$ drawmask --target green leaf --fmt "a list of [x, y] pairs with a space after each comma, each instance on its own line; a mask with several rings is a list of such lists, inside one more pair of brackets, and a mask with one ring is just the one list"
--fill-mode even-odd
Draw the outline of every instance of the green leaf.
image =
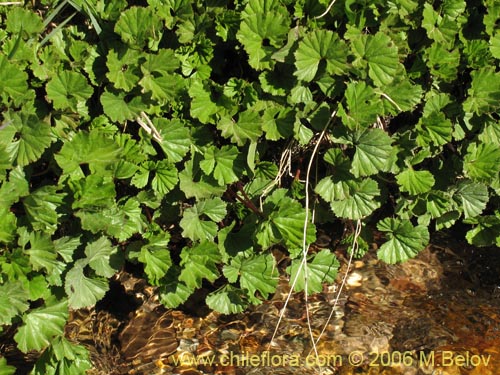
[[12, 139], [12, 143], [7, 146], [6, 150], [11, 160], [15, 160], [19, 166], [25, 166], [39, 159], [47, 147], [49, 147], [52, 141], [50, 136], [51, 130], [50, 125], [43, 121], [40, 121], [36, 115], [22, 112], [20, 116], [15, 116], [10, 124], [6, 129], [2, 130], [2, 136]]
[[34, 230], [38, 230], [50, 234], [54, 234], [57, 229], [58, 219], [63, 215], [57, 212], [59, 207], [62, 205], [66, 193], [57, 193], [58, 188], [56, 186], [46, 185], [36, 190], [23, 200], [23, 204], [30, 222], [30, 223]]
[[109, 289], [108, 281], [106, 279], [98, 277], [92, 278], [85, 276], [84, 272], [84, 268], [87, 263], [87, 261], [83, 259], [76, 261], [72, 269], [70, 269], [66, 275], [65, 282], [65, 289], [66, 293], [69, 297], [69, 306], [74, 309], [89, 307], [94, 306], [97, 301], [101, 300]]
[[72, 175], [76, 180], [85, 176], [80, 165], [88, 164], [91, 173], [100, 173], [104, 175], [109, 174], [109, 170], [108, 166], [118, 161], [121, 153], [121, 148], [117, 145], [115, 141], [109, 138], [103, 133], [97, 130], [92, 130], [90, 133], [83, 131], [78, 132], [70, 141], [65, 142], [59, 153], [54, 156], [55, 159], [66, 175], [67, 174]]
[[376, 227], [381, 231], [387, 233], [389, 240], [383, 244], [377, 253], [379, 259], [391, 264], [402, 262], [414, 257], [427, 246], [429, 239], [429, 233], [426, 227], [418, 226], [414, 227], [409, 220], [403, 220], [388, 218], [381, 220]]
[[460, 183], [456, 194], [461, 202], [463, 209], [464, 215], [466, 219], [470, 218], [475, 217], [481, 214], [486, 207], [489, 199], [488, 189], [485, 185], [478, 183], [474, 183], [470, 181], [465, 181]]
[[155, 176], [152, 181], [152, 187], [154, 191], [163, 196], [173, 189], [177, 184], [178, 180], [177, 169], [172, 165], [164, 160], [156, 163]]
[[259, 113], [252, 109], [250, 109], [239, 113], [237, 121], [227, 117], [222, 118], [217, 125], [217, 127], [221, 132], [222, 136], [226, 138], [231, 138], [231, 142], [235, 143], [239, 146], [243, 146], [246, 142], [248, 140], [255, 143], [262, 134], [262, 121]]
[[219, 312], [223, 314], [236, 314], [244, 311], [247, 305], [243, 299], [245, 294], [239, 289], [235, 288], [230, 285], [226, 285], [220, 290], [210, 293], [206, 298], [206, 302], [208, 307], [213, 310]]
[[113, 121], [122, 123], [126, 121], [135, 119], [140, 115], [141, 111], [145, 111], [146, 107], [142, 101], [142, 97], [136, 96], [129, 100], [124, 92], [115, 93], [106, 89], [99, 99], [104, 109], [104, 113]]
[[495, 216], [491, 215], [478, 217], [471, 220], [473, 224], [476, 224], [474, 228], [468, 231], [466, 235], [467, 241], [471, 244], [475, 246], [488, 246], [495, 245], [500, 248], [500, 216], [498, 210]]
[[353, 138], [353, 142], [356, 149], [352, 163], [351, 171], [355, 177], [367, 176], [379, 173], [381, 171], [386, 171], [391, 167], [392, 141], [391, 137], [386, 132], [381, 129], [367, 129], [367, 130], [356, 132]]
[[57, 273], [57, 271], [61, 269], [62, 263], [56, 260], [57, 256], [54, 246], [48, 235], [36, 232], [29, 233], [30, 248], [24, 251], [29, 255], [31, 265], [35, 270], [45, 269], [49, 273]]
[[3, 375], [14, 375], [16, 372], [16, 367], [8, 365], [7, 361], [4, 357], [0, 357], [0, 374]]
[[360, 127], [367, 127], [372, 125], [376, 122], [377, 118], [382, 112], [381, 104], [372, 87], [367, 86], [365, 82], [350, 82], [347, 86], [345, 93], [346, 102], [349, 110], [347, 112], [341, 104], [339, 107], [339, 113], [345, 125], [352, 129], [357, 129]]
[[415, 195], [428, 192], [434, 185], [435, 181], [434, 176], [428, 171], [424, 170], [420, 171], [416, 171], [412, 168], [408, 168], [403, 171], [396, 176], [397, 181], [400, 186], [400, 190], [404, 192], [408, 192], [412, 195]]
[[[216, 236], [218, 228], [216, 222], [222, 221], [226, 214], [226, 204], [219, 198], [212, 198], [214, 199], [202, 200], [193, 207], [186, 209], [180, 222], [180, 225], [183, 230], [182, 234], [194, 241], [201, 240], [211, 240]], [[206, 221], [201, 218], [202, 214], [208, 216], [212, 221]]]
[[316, 76], [321, 63], [326, 63], [326, 73], [333, 75], [341, 75], [345, 72], [347, 64], [347, 48], [344, 42], [340, 40], [336, 34], [328, 30], [317, 29], [307, 34], [302, 41], [299, 42], [299, 46], [295, 54], [295, 65], [297, 69], [294, 73], [299, 79], [308, 82], [312, 81]]
[[489, 143], [480, 143], [478, 146], [476, 143], [472, 143], [467, 149], [467, 153], [464, 158], [464, 173], [473, 180], [480, 181], [491, 181], [496, 176], [497, 176], [500, 170], [500, 149], [496, 145]]
[[248, 62], [252, 68], [259, 70], [270, 69], [274, 64], [271, 56], [281, 47], [287, 39], [290, 22], [288, 12], [278, 1], [274, 0], [269, 1], [263, 0], [257, 0], [247, 4], [241, 15], [242, 20], [239, 31], [236, 36], [238, 40], [243, 46], [249, 57]]
[[28, 291], [25, 289], [20, 281], [13, 282], [9, 281], [0, 286], [0, 325], [10, 325], [13, 318], [23, 313], [29, 308], [29, 304], [28, 300], [29, 296]]
[[221, 194], [228, 188], [225, 186], [219, 186], [213, 177], [205, 175], [199, 168], [199, 164], [198, 155], [195, 155], [194, 157], [186, 162], [184, 166], [184, 170], [180, 171], [179, 176], [179, 184], [180, 188], [188, 198], [194, 197], [198, 200]]
[[248, 257], [238, 256], [232, 259], [229, 265], [224, 266], [223, 272], [230, 282], [235, 282], [239, 278], [240, 286], [248, 291], [248, 296], [251, 302], [255, 303], [259, 302], [254, 293], [259, 292], [262, 297], [267, 299], [270, 293], [274, 293], [278, 282], [278, 273], [275, 265], [274, 258], [271, 254], [261, 254]]
[[120, 241], [125, 241], [133, 235], [137, 233], [141, 233], [145, 224], [141, 213], [141, 209], [137, 200], [131, 198], [121, 205], [114, 205], [108, 208], [96, 210], [92, 208], [78, 211], [74, 214], [81, 219], [82, 228], [96, 234], [104, 232]]
[[177, 282], [171, 282], [166, 284], [162, 284], [159, 289], [160, 293], [160, 300], [163, 305], [168, 308], [175, 308], [186, 301], [189, 297], [195, 290], [186, 286], [185, 284]]
[[221, 257], [216, 244], [209, 242], [203, 242], [191, 248], [186, 247], [182, 249], [180, 266], [184, 267], [183, 268], [179, 277], [179, 280], [184, 282], [189, 288], [199, 288], [203, 279], [213, 282], [219, 277], [219, 272], [217, 266], [221, 259]]
[[293, 260], [291, 266], [287, 267], [287, 271], [290, 275], [290, 283], [295, 282], [294, 290], [297, 292], [305, 290], [307, 285], [307, 294], [309, 295], [321, 292], [323, 288], [323, 284], [328, 283], [334, 283], [340, 264], [334, 254], [326, 249], [324, 249], [313, 256], [309, 256], [307, 264], [303, 264], [302, 258]]
[[468, 91], [468, 96], [463, 105], [465, 112], [473, 112], [479, 115], [486, 113], [494, 112], [500, 108], [500, 73], [495, 72], [495, 70], [489, 67], [477, 70], [471, 72], [472, 82], [471, 87]]
[[241, 174], [241, 170], [236, 169], [235, 161], [239, 154], [238, 149], [234, 146], [223, 146], [219, 149], [213, 146], [204, 153], [204, 160], [200, 162], [200, 168], [208, 175], [212, 174], [217, 181], [220, 186], [233, 183], [239, 180], [239, 176], [236, 173]]
[[417, 139], [417, 143], [422, 146], [428, 146], [433, 143], [437, 146], [441, 146], [451, 141], [453, 129], [453, 126], [450, 120], [445, 117], [444, 113], [440, 112], [433, 112], [429, 115], [421, 118], [416, 128], [418, 132]]
[[189, 130], [183, 123], [181, 120], [175, 119], [170, 120], [164, 119], [154, 119], [153, 121], [162, 138], [162, 140], [160, 144], [168, 159], [172, 163], [176, 163], [182, 160], [188, 152], [192, 143]]
[[94, 92], [83, 75], [77, 73], [72, 71], [63, 71], [51, 79], [46, 85], [47, 97], [52, 100], [53, 104], [56, 109], [70, 109], [75, 112], [86, 113], [86, 102]]
[[13, 64], [11, 64], [3, 54], [0, 54], [0, 96], [2, 99], [3, 103], [7, 103], [12, 100], [13, 103], [18, 106], [28, 99], [31, 94], [27, 86], [28, 75]]
[[30, 10], [26, 9], [22, 7], [15, 7], [7, 13], [6, 27], [6, 31], [15, 34], [20, 34], [25, 40], [29, 37], [37, 36], [43, 31], [44, 27], [43, 23], [38, 14]]
[[171, 267], [172, 263], [170, 253], [166, 247], [162, 247], [158, 244], [154, 243], [142, 247], [138, 260], [145, 264], [145, 269], [144, 269], [149, 281], [154, 285], [159, 285], [159, 280], [166, 275], [167, 271]]
[[381, 87], [388, 85], [395, 79], [397, 70], [400, 66], [398, 54], [398, 49], [390, 37], [381, 32], [378, 32], [374, 35], [366, 35], [353, 41], [352, 46], [355, 53], [358, 57], [367, 61], [368, 65], [368, 76], [372, 79], [376, 86]]
[[160, 19], [153, 11], [150, 7], [146, 8], [133, 6], [121, 13], [120, 17], [116, 23], [114, 29], [117, 34], [120, 35], [121, 39], [130, 46], [141, 49], [146, 46], [152, 50], [156, 50], [158, 48], [158, 44], [162, 36], [162, 23]]
[[[262, 247], [267, 248], [275, 244], [284, 243], [292, 253], [293, 258], [301, 251], [303, 245], [304, 229], [306, 214], [305, 210], [300, 203], [288, 197], [284, 196], [284, 190], [276, 190], [273, 194], [266, 199], [265, 204], [269, 209], [265, 209], [265, 213], [269, 212], [267, 220], [260, 223], [257, 235], [258, 242]], [[306, 245], [315, 241], [315, 226], [308, 221], [306, 235]]]
[[64, 331], [64, 327], [67, 321], [69, 315], [68, 310], [68, 301], [64, 300], [49, 306], [45, 306], [31, 311], [23, 317], [23, 324], [18, 330], [14, 337], [19, 349], [25, 353], [31, 350], [41, 350], [50, 345], [54, 337], [63, 335]]
[[[354, 220], [361, 219], [369, 215], [381, 205], [376, 199], [380, 194], [380, 192], [377, 184], [374, 180], [367, 178], [360, 182], [351, 180], [345, 182], [346, 192], [344, 189], [345, 199], [339, 199], [331, 200], [330, 203], [332, 210], [338, 217]], [[323, 186], [321, 191], [324, 191], [325, 187]], [[329, 197], [325, 196], [324, 199]]]
[[139, 81], [141, 73], [138, 64], [139, 59], [141, 56], [140, 52], [132, 49], [127, 49], [118, 51], [110, 50], [107, 56], [106, 65], [108, 69], [106, 76], [113, 84], [115, 88], [122, 89], [126, 91], [132, 91], [137, 85]]
[[85, 248], [85, 255], [87, 256], [86, 260], [91, 268], [95, 271], [97, 275], [109, 278], [115, 274], [118, 270], [116, 266], [113, 269], [110, 258], [117, 253], [117, 248], [113, 246], [108, 238], [103, 236], [98, 239], [88, 244]]

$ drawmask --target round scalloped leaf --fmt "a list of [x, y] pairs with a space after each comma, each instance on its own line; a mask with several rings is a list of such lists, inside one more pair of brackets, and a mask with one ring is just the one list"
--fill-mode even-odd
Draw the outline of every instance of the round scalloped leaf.
[[254, 295], [258, 291], [264, 298], [268, 298], [269, 294], [275, 292], [278, 281], [278, 276], [274, 258], [271, 254], [261, 254], [246, 258], [242, 256], [237, 256], [231, 260], [230, 265], [224, 266], [223, 273], [230, 281], [235, 282], [239, 276], [240, 286], [248, 291], [248, 296], [251, 302], [258, 303], [259, 299]]
[[500, 108], [500, 73], [496, 72], [494, 68], [489, 67], [477, 70], [471, 72], [472, 81], [471, 86], [468, 91], [468, 96], [463, 105], [466, 112], [473, 112], [479, 115], [496, 111]]
[[162, 36], [162, 32], [163, 26], [160, 18], [155, 14], [153, 12], [152, 8], [146, 8], [133, 6], [123, 12], [115, 25], [115, 31], [121, 38], [128, 45], [142, 49], [147, 45], [151, 50], [156, 50], [159, 42]]
[[197, 288], [201, 287], [202, 280], [205, 279], [213, 283], [219, 276], [218, 264], [221, 260], [221, 256], [218, 250], [217, 245], [212, 242], [203, 242], [190, 248], [186, 247], [183, 248], [180, 256], [181, 258], [180, 264], [183, 268], [179, 276], [179, 280], [183, 282], [190, 288]]
[[416, 171], [412, 168], [408, 168], [396, 176], [397, 181], [400, 186], [401, 191], [409, 192], [411, 195], [415, 195], [427, 192], [434, 186], [435, 181], [434, 177], [431, 172], [424, 170], [420, 171]]
[[76, 72], [68, 71], [64, 71], [55, 76], [46, 84], [47, 97], [54, 102], [52, 103], [56, 109], [70, 109], [75, 112], [82, 112], [82, 107], [85, 107], [87, 99], [89, 99], [93, 93], [93, 89], [88, 83], [85, 76]]
[[475, 217], [481, 214], [486, 207], [489, 199], [488, 189], [485, 185], [478, 183], [474, 183], [470, 181], [464, 181], [460, 184], [456, 194], [460, 200], [462, 204], [464, 215], [466, 219], [470, 218]]
[[67, 321], [69, 315], [68, 310], [68, 301], [64, 300], [56, 304], [49, 306], [45, 306], [31, 311], [23, 317], [23, 325], [19, 328], [13, 339], [17, 342], [19, 350], [25, 353], [31, 350], [41, 350], [49, 346], [54, 338], [54, 337], [64, 335], [64, 327]]
[[353, 139], [353, 143], [356, 149], [352, 162], [351, 171], [355, 177], [368, 176], [379, 173], [381, 171], [386, 171], [391, 167], [392, 161], [392, 155], [393, 149], [391, 145], [392, 143], [392, 139], [383, 129], [367, 129], [367, 130], [355, 133]]
[[70, 269], [66, 275], [65, 284], [65, 289], [66, 293], [69, 297], [69, 304], [71, 308], [76, 309], [94, 306], [97, 301], [101, 300], [109, 289], [108, 281], [104, 278], [91, 278], [84, 275], [84, 268], [87, 264], [86, 259], [80, 259], [75, 264], [71, 270]]
[[295, 54], [295, 65], [297, 69], [294, 74], [301, 80], [308, 82], [312, 81], [316, 76], [321, 63], [326, 63], [326, 73], [336, 75], [340, 75], [345, 72], [347, 65], [347, 48], [344, 42], [340, 40], [336, 34], [328, 30], [314, 30], [306, 35], [303, 40], [299, 42], [299, 46]]
[[219, 312], [223, 314], [235, 314], [244, 311], [248, 304], [244, 301], [245, 293], [240, 289], [235, 288], [230, 285], [226, 285], [225, 287], [221, 289], [211, 293], [206, 297], [206, 302], [208, 307], [213, 310]]
[[354, 51], [357, 56], [366, 60], [368, 64], [368, 75], [374, 82], [376, 86], [381, 87], [390, 84], [396, 76], [396, 72], [400, 66], [398, 54], [398, 49], [390, 37], [379, 31], [376, 35], [367, 35], [354, 40], [352, 44]]
[[51, 129], [50, 125], [40, 120], [35, 114], [27, 114], [23, 112], [20, 116], [14, 117], [13, 121], [6, 129], [2, 130], [2, 135], [9, 139], [18, 139], [7, 145], [6, 150], [11, 160], [15, 160], [19, 166], [25, 166], [39, 159], [45, 150], [51, 143]]
[[353, 129], [370, 126], [376, 122], [377, 116], [383, 113], [383, 109], [382, 104], [372, 88], [364, 82], [350, 82], [347, 86], [345, 93], [345, 97], [348, 109], [347, 112], [341, 104], [339, 107], [339, 114], [342, 118], [344, 124]]
[[307, 285], [307, 293], [308, 295], [321, 292], [323, 288], [323, 283], [334, 283], [340, 264], [334, 254], [327, 249], [323, 249], [312, 257], [309, 257], [307, 265], [302, 264], [302, 259], [296, 259], [292, 261], [292, 265], [287, 268], [287, 271], [290, 275], [290, 283], [295, 282], [294, 290], [297, 292], [305, 290]]
[[338, 217], [354, 220], [361, 219], [369, 215], [380, 206], [380, 202], [375, 199], [379, 197], [380, 193], [377, 183], [373, 180], [368, 178], [359, 182], [352, 180], [346, 181], [345, 183], [349, 188], [349, 192], [347, 198], [342, 200], [335, 200], [330, 202], [332, 210]]
[[487, 144], [482, 143], [478, 145], [474, 143], [468, 147], [467, 152], [464, 158], [464, 173], [473, 180], [484, 181], [490, 181], [497, 176], [500, 170], [500, 150], [497, 145], [491, 143]]
[[429, 233], [427, 227], [419, 226], [414, 227], [409, 220], [404, 220], [387, 218], [377, 223], [377, 228], [388, 236], [389, 240], [382, 245], [377, 253], [379, 259], [383, 260], [387, 263], [392, 264], [405, 261], [414, 257], [427, 246], [429, 239]]
[[275, 0], [258, 0], [249, 2], [242, 13], [242, 20], [239, 31], [236, 36], [238, 40], [243, 46], [249, 57], [248, 63], [256, 70], [271, 69], [274, 63], [271, 57], [275, 52], [281, 48], [287, 39], [290, 22], [288, 11]]
[[25, 289], [20, 281], [8, 281], [0, 285], [0, 325], [10, 325], [13, 318], [26, 311], [29, 307], [28, 299], [29, 297], [28, 291]]
[[0, 54], [0, 96], [4, 105], [12, 101], [15, 105], [19, 106], [31, 95], [32, 91], [28, 89], [27, 81], [28, 79], [28, 75], [13, 64], [9, 62], [8, 58]]

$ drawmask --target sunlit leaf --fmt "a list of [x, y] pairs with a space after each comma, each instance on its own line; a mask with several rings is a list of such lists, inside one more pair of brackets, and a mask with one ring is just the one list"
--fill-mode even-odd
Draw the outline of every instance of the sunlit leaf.
[[236, 121], [232, 118], [223, 117], [217, 125], [218, 129], [221, 130], [222, 135], [226, 138], [230, 138], [232, 142], [240, 146], [243, 146], [247, 140], [254, 142], [258, 140], [262, 133], [261, 117], [258, 112], [250, 109], [238, 114], [238, 120]]
[[6, 150], [11, 160], [16, 161], [18, 165], [25, 166], [37, 160], [50, 145], [52, 141], [50, 135], [51, 130], [50, 125], [45, 122], [40, 120], [35, 114], [22, 113], [19, 117], [15, 117], [10, 125], [6, 129], [2, 130], [2, 135], [11, 139], [13, 142], [6, 146]]
[[251, 67], [258, 70], [269, 69], [273, 66], [273, 62], [271, 58], [272, 54], [282, 47], [287, 37], [290, 23], [288, 13], [284, 7], [279, 2], [275, 0], [268, 1], [264, 0], [256, 0], [258, 1], [249, 2], [242, 13], [242, 21], [236, 38], [241, 42], [249, 56], [249, 63]]
[[162, 36], [162, 24], [160, 19], [150, 8], [138, 7], [134, 6], [121, 13], [120, 17], [115, 26], [115, 32], [121, 37], [124, 42], [133, 47], [142, 48], [146, 46], [155, 51]]
[[352, 46], [357, 56], [367, 61], [368, 65], [368, 72], [369, 76], [374, 82], [376, 86], [382, 87], [391, 83], [394, 79], [399, 66], [398, 49], [390, 37], [380, 32], [379, 32], [374, 35], [366, 35], [365, 37], [354, 40]]
[[298, 292], [299, 291], [307, 290], [308, 295], [315, 293], [321, 292], [325, 283], [331, 283], [335, 280], [340, 264], [334, 254], [326, 249], [324, 249], [313, 256], [308, 257], [308, 261], [307, 264], [303, 264], [301, 259], [297, 259], [293, 260], [291, 266], [287, 267], [287, 271], [290, 275], [290, 283], [295, 282], [294, 290]]
[[64, 331], [64, 327], [68, 318], [68, 301], [65, 300], [49, 306], [44, 306], [31, 311], [23, 317], [23, 324], [18, 330], [14, 337], [19, 349], [25, 353], [31, 350], [40, 350], [50, 345], [53, 337], [62, 335]]
[[375, 123], [382, 110], [381, 103], [374, 91], [372, 87], [368, 86], [363, 82], [353, 82], [349, 83], [345, 92], [346, 103], [348, 107], [348, 111], [342, 106], [339, 107], [339, 114], [342, 118], [344, 124], [352, 129], [356, 129], [359, 127], [366, 127]]
[[312, 81], [316, 76], [321, 62], [326, 63], [325, 72], [329, 74], [333, 74], [340, 75], [345, 72], [347, 59], [347, 48], [344, 42], [340, 40], [336, 34], [328, 30], [314, 30], [306, 35], [303, 40], [299, 42], [299, 46], [295, 54], [295, 65], [297, 69], [294, 74], [301, 80], [308, 82]]
[[209, 175], [213, 173], [214, 178], [218, 181], [219, 185], [223, 185], [232, 183], [238, 180], [241, 170], [235, 165], [235, 161], [238, 156], [238, 149], [233, 146], [224, 146], [219, 149], [211, 146], [204, 154], [204, 159], [200, 163], [200, 167], [205, 173]]
[[183, 248], [181, 255], [181, 260], [180, 264], [183, 268], [179, 277], [179, 280], [183, 281], [188, 287], [195, 288], [200, 288], [202, 279], [206, 279], [211, 282], [215, 281], [219, 277], [219, 272], [216, 265], [220, 260], [220, 254], [216, 245], [210, 242], [203, 242], [190, 248], [188, 247]]
[[464, 214], [466, 219], [480, 215], [486, 207], [489, 199], [488, 189], [485, 185], [478, 183], [474, 183], [469, 181], [465, 181], [460, 184], [456, 194], [460, 200], [463, 208]]
[[87, 262], [83, 259], [77, 261], [74, 265], [72, 269], [70, 269], [66, 275], [65, 282], [65, 291], [69, 298], [69, 306], [74, 309], [76, 309], [93, 306], [98, 301], [102, 299], [109, 288], [108, 282], [105, 278], [87, 277], [84, 272], [84, 268]]
[[468, 91], [469, 95], [463, 105], [466, 112], [474, 112], [479, 115], [485, 113], [490, 113], [500, 109], [500, 73], [495, 72], [495, 70], [489, 67], [471, 72], [472, 82], [471, 87]]
[[373, 180], [368, 178], [359, 182], [351, 180], [346, 182], [348, 189], [345, 199], [329, 201], [333, 212], [339, 217], [354, 220], [360, 219], [369, 215], [380, 206], [380, 202], [376, 199], [379, 197], [380, 193], [377, 183]]
[[356, 150], [352, 163], [351, 171], [356, 177], [373, 175], [382, 171], [387, 171], [390, 167], [392, 148], [392, 139], [386, 132], [380, 129], [368, 129], [364, 131], [358, 132], [354, 135], [353, 140]]
[[208, 307], [213, 310], [219, 312], [223, 314], [234, 314], [242, 312], [247, 306], [247, 304], [243, 299], [245, 293], [240, 289], [235, 288], [229, 285], [227, 285], [220, 290], [213, 292], [206, 297], [206, 302]]
[[485, 181], [491, 180], [493, 178], [500, 172], [500, 150], [495, 144], [486, 144], [482, 143], [478, 145], [473, 142], [467, 149], [467, 153], [464, 158], [464, 171], [466, 175], [474, 180]]
[[47, 83], [46, 88], [48, 98], [53, 101], [53, 104], [56, 109], [70, 109], [76, 112], [83, 106], [93, 93], [92, 89], [83, 75], [70, 71], [63, 71], [54, 77]]
[[401, 191], [408, 192], [413, 195], [424, 193], [429, 191], [434, 185], [435, 181], [434, 177], [431, 172], [424, 170], [416, 171], [412, 168], [408, 168], [403, 171], [396, 176], [397, 181], [400, 186]]
[[63, 214], [56, 212], [61, 205], [66, 194], [57, 192], [58, 188], [56, 186], [46, 185], [34, 191], [27, 197], [23, 201], [23, 203], [33, 229], [42, 231], [51, 234], [53, 234], [57, 229], [58, 220]]
[[28, 300], [29, 296], [28, 291], [23, 286], [21, 282], [18, 281], [14, 282], [7, 282], [1, 285], [0, 286], [0, 325], [10, 325], [13, 318], [24, 312], [29, 308], [29, 304]]
[[380, 231], [385, 232], [388, 239], [380, 248], [377, 253], [379, 259], [391, 264], [404, 261], [414, 257], [427, 246], [429, 239], [429, 233], [426, 227], [420, 226], [413, 226], [410, 221], [388, 218], [378, 222], [377, 227]]
[[105, 277], [110, 277], [114, 275], [117, 271], [117, 269], [112, 267], [110, 263], [110, 258], [117, 252], [117, 248], [113, 246], [108, 238], [103, 236], [98, 239], [88, 244], [85, 248], [85, 254], [87, 257], [86, 259], [90, 267], [95, 271], [97, 275]]
[[258, 291], [264, 298], [268, 297], [270, 293], [274, 293], [278, 280], [278, 275], [273, 256], [270, 254], [265, 255], [261, 254], [249, 258], [238, 256], [232, 259], [229, 265], [224, 266], [223, 272], [230, 282], [235, 282], [239, 277], [240, 286], [248, 291], [248, 296], [252, 302], [257, 302], [255, 294]]

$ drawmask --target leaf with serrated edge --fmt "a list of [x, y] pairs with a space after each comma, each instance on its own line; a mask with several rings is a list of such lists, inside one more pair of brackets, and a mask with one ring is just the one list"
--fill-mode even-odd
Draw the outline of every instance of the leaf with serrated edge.
[[189, 288], [199, 288], [203, 279], [213, 282], [219, 277], [219, 272], [216, 264], [221, 261], [221, 257], [217, 247], [214, 243], [207, 242], [203, 242], [191, 248], [185, 247], [181, 253], [181, 260], [180, 264], [183, 268], [179, 277], [179, 280], [184, 282]]
[[56, 336], [64, 335], [64, 327], [67, 321], [69, 315], [68, 310], [68, 301], [64, 300], [60, 302], [49, 306], [45, 306], [31, 311], [23, 317], [23, 325], [18, 330], [14, 337], [19, 349], [25, 353], [31, 350], [40, 350], [50, 345], [52, 339]]
[[354, 142], [356, 150], [352, 163], [351, 171], [356, 177], [373, 175], [382, 171], [386, 171], [390, 168], [390, 164], [392, 151], [392, 139], [386, 132], [380, 129], [368, 129], [358, 133], [355, 136]]
[[456, 193], [460, 200], [463, 208], [465, 218], [468, 219], [480, 215], [486, 207], [489, 199], [488, 190], [487, 186], [479, 183], [474, 183], [470, 181], [464, 181], [459, 184], [459, 187]]
[[406, 191], [413, 195], [427, 192], [434, 186], [435, 180], [432, 174], [428, 171], [423, 170], [421, 171], [416, 171], [412, 168], [408, 168], [396, 176], [397, 181], [400, 186], [401, 191]]
[[76, 309], [93, 306], [98, 301], [102, 299], [109, 288], [107, 280], [103, 278], [90, 278], [84, 275], [84, 267], [87, 263], [83, 258], [82, 260], [77, 261], [71, 270], [70, 269], [66, 275], [65, 284], [65, 289], [66, 293], [69, 297], [69, 304], [71, 308]]
[[378, 258], [390, 264], [402, 262], [414, 257], [427, 246], [429, 239], [429, 233], [426, 227], [420, 226], [414, 227], [409, 220], [404, 220], [387, 218], [377, 223], [377, 228], [381, 231], [387, 233], [389, 240], [383, 244], [377, 252]]
[[257, 291], [265, 298], [275, 291], [277, 285], [278, 277], [277, 270], [274, 263], [274, 257], [269, 254], [266, 255], [262, 254], [247, 258], [240, 256], [233, 258], [230, 264], [225, 266], [223, 270], [224, 275], [230, 280], [235, 280], [235, 275], [239, 275], [240, 283], [241, 287], [248, 290], [248, 296], [252, 302], [256, 303], [258, 300], [255, 295]]
[[305, 290], [307, 281], [307, 293], [308, 295], [322, 291], [324, 283], [331, 283], [335, 280], [340, 264], [334, 254], [327, 249], [323, 249], [312, 257], [309, 257], [309, 261], [307, 262], [307, 266], [302, 264], [302, 259], [297, 259], [292, 261], [292, 265], [287, 268], [291, 281], [297, 280], [293, 289], [297, 292]]

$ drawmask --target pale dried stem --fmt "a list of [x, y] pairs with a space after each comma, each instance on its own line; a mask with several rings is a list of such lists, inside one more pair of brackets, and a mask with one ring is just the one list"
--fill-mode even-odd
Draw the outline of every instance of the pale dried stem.
[[330, 11], [334, 4], [336, 0], [332, 0], [331, 2], [325, 11], [325, 12], [320, 15], [315, 17], [315, 19], [318, 19], [323, 17], [330, 12]]
[[312, 165], [321, 143], [326, 134], [326, 132], [336, 114], [335, 110], [331, 116], [320, 135], [316, 143], [309, 161], [306, 173], [305, 190], [305, 210], [306, 214], [304, 222], [303, 231], [302, 259], [291, 286], [283, 307], [280, 312], [280, 315], [271, 339], [270, 346], [276, 336], [288, 304], [290, 300], [295, 286], [302, 269], [304, 266], [304, 290], [307, 322], [308, 324], [308, 329], [316, 356], [318, 357], [318, 354], [311, 324], [308, 303], [308, 295], [307, 291], [308, 287], [307, 270], [307, 255], [309, 247], [307, 243], [307, 229], [309, 225], [309, 184]]
[[145, 112], [141, 112], [141, 116], [136, 119], [140, 126], [158, 142], [160, 143], [164, 140], [163, 139], [161, 135], [158, 131], [154, 125], [151, 120]]

